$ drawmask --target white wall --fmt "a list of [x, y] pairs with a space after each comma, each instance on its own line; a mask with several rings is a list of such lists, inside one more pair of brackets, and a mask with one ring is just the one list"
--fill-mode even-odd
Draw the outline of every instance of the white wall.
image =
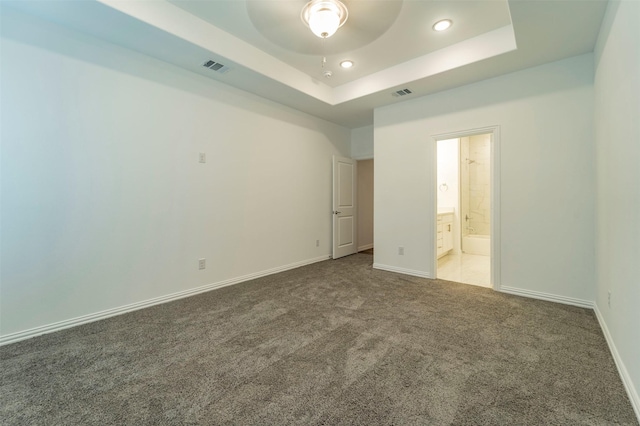
[[[0, 332], [2, 336], [226, 280], [327, 257], [330, 252], [331, 223], [331, 155], [349, 156], [351, 131], [153, 59], [2, 8], [2, 212]], [[198, 271], [198, 258], [207, 258], [207, 269]], [[207, 164], [198, 164], [198, 152], [206, 152]]]
[[[393, 105], [376, 109], [374, 122], [375, 130], [375, 263], [379, 266], [430, 276], [433, 253], [431, 229], [434, 208], [431, 204], [434, 187], [432, 166], [434, 162], [433, 136], [499, 125], [501, 141], [501, 282], [502, 286], [564, 298], [574, 302], [587, 304], [593, 299], [594, 277], [594, 214], [593, 107], [593, 55], [587, 54]], [[398, 246], [405, 247], [405, 256], [398, 255]]]
[[373, 130], [374, 132], [373, 125], [352, 129], [351, 136], [351, 158], [356, 159], [370, 159], [374, 157]]
[[358, 238], [358, 250], [365, 250], [373, 247], [373, 220], [374, 216], [373, 207], [373, 188], [374, 166], [374, 159], [362, 160], [357, 162], [357, 216]]
[[[596, 50], [595, 97], [595, 133], [597, 176], [597, 275], [596, 300], [597, 312], [611, 343], [614, 355], [627, 385], [639, 419], [640, 415], [640, 311], [640, 168], [638, 164], [640, 152], [640, 5], [637, 1], [609, 2]], [[608, 304], [608, 291], [611, 291], [611, 305]]]

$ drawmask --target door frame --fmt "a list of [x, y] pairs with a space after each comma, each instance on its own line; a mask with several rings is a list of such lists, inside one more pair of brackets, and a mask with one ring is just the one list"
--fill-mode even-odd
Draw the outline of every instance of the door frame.
[[[356, 191], [356, 196], [360, 196], [360, 179], [359, 175], [360, 171], [359, 164], [357, 164], [361, 161], [374, 160], [373, 156], [366, 156], [362, 157], [357, 157], [352, 158], [356, 164], [356, 185], [355, 183]], [[360, 217], [358, 217], [356, 223], [357, 228], [356, 232], [357, 246], [357, 252], [368, 250], [374, 248], [374, 244], [368, 245], [361, 249], [360, 244], [359, 236], [360, 226]], [[356, 212], [359, 216], [362, 210], [360, 204], [356, 199]], [[374, 162], [374, 176], [375, 174], [375, 160]], [[373, 211], [373, 205], [372, 207], [372, 212], [375, 218], [375, 214]], [[376, 235], [372, 228], [374, 236]]]
[[490, 191], [491, 215], [490, 250], [491, 256], [490, 265], [490, 285], [493, 290], [500, 291], [501, 286], [500, 249], [501, 233], [500, 224], [500, 125], [481, 127], [462, 131], [448, 132], [431, 136], [431, 142], [430, 146], [431, 156], [432, 184], [430, 188], [433, 220], [430, 221], [432, 254], [431, 262], [432, 278], [437, 279], [437, 204], [437, 141], [467, 137], [482, 134], [491, 134], [490, 155], [491, 166], [490, 173]]

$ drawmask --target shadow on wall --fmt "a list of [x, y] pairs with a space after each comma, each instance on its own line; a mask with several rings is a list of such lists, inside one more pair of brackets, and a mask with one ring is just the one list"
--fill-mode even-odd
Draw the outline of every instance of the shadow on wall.
[[[322, 132], [332, 141], [339, 137], [326, 127], [318, 128], [318, 118], [243, 90], [234, 88], [230, 85], [171, 64], [83, 33], [83, 23], [76, 24], [79, 30], [74, 30], [30, 15], [2, 4], [2, 37], [43, 49], [77, 60], [137, 77], [221, 103], [227, 107], [247, 110], [247, 104], [251, 105], [250, 112]], [[157, 45], [176, 51], [194, 51], [195, 47], [187, 42], [168, 35], [158, 30], [154, 35], [157, 39]], [[108, 23], [111, 16], [121, 13], [97, 2], [72, 2], [66, 3], [56, 2], [55, 7], [68, 7], [99, 8], [99, 12], [104, 22]], [[146, 25], [131, 18], [131, 29]], [[336, 127], [336, 132], [342, 131], [344, 127], [328, 122], [330, 126]], [[203, 59], [211, 54], [201, 48]], [[254, 85], [258, 86], [260, 82], [256, 80]], [[128, 92], [127, 96], [135, 96]], [[29, 2], [25, 2], [26, 8]]]
[[[589, 69], [579, 75], [575, 71], [575, 65], [571, 59], [554, 63], [552, 67], [548, 64], [492, 78], [468, 85], [457, 87], [453, 83], [448, 90], [428, 95], [429, 103], [424, 102], [423, 98], [417, 98], [398, 104], [390, 105], [379, 109], [394, 108], [401, 111], [401, 115], [395, 113], [390, 121], [391, 116], [387, 114], [376, 115], [376, 126], [422, 120], [426, 117], [432, 117], [482, 108], [503, 104], [516, 100], [520, 101], [526, 98], [593, 85], [593, 70]], [[444, 79], [457, 80], [460, 75], [466, 72], [464, 67], [435, 77], [433, 81], [436, 86]], [[529, 84], [522, 84], [523, 75], [530, 79]], [[415, 102], [420, 102], [420, 108], [415, 107]]]

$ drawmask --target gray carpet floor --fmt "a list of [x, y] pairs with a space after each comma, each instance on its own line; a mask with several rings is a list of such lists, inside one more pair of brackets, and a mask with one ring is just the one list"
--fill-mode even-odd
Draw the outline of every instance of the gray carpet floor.
[[372, 269], [372, 255], [358, 254], [334, 261], [327, 261], [17, 343], [0, 348], [0, 423], [11, 425], [204, 424], [279, 425], [288, 424], [435, 425], [578, 425], [638, 424], [598, 324], [591, 310], [502, 294], [487, 289], [437, 280], [428, 280]]

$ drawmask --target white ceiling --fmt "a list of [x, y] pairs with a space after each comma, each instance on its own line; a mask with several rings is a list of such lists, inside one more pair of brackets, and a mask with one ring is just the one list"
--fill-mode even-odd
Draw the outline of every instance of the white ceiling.
[[[33, 0], [29, 1], [3, 1], [3, 6], [11, 6], [138, 51], [297, 109], [352, 128], [372, 124], [374, 108], [557, 60], [593, 51], [606, 6], [605, 0], [343, 0], [349, 11], [349, 19], [335, 35], [324, 42], [313, 35], [299, 18], [306, 0], [128, 0]], [[208, 58], [230, 67], [229, 72], [222, 75], [201, 66]], [[436, 21], [445, 18], [455, 21], [450, 30], [438, 34], [430, 28]], [[351, 70], [343, 70], [337, 65], [343, 59], [352, 59], [356, 65]], [[330, 79], [322, 78], [322, 56], [328, 57], [325, 67], [334, 73]], [[401, 97], [391, 96], [394, 91], [408, 87], [414, 94]]]
[[[324, 41], [312, 34], [300, 18], [300, 12], [305, 1], [242, 0], [228, 1], [170, 0], [171, 3], [231, 34], [332, 87], [336, 87], [367, 75], [511, 24], [507, 0], [479, 1], [411, 1], [391, 0], [383, 1], [343, 0], [349, 11], [349, 18], [336, 34]], [[437, 32], [431, 29], [434, 23], [444, 18], [453, 20], [456, 24], [447, 32]], [[323, 55], [327, 57], [327, 68], [333, 72], [333, 77], [327, 80], [322, 77], [321, 59]], [[347, 70], [340, 69], [339, 62], [345, 59], [351, 59], [357, 64], [354, 68]]]

